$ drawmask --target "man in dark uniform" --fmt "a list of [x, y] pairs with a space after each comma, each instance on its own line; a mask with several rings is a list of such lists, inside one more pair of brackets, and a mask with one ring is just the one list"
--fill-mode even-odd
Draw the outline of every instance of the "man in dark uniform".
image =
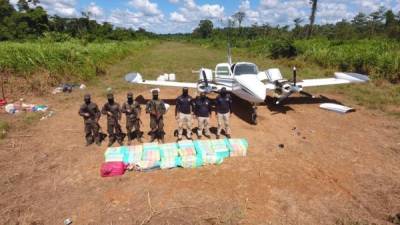
[[101, 143], [99, 131], [100, 127], [98, 123], [99, 120], [101, 116], [101, 114], [98, 107], [96, 103], [91, 102], [91, 97], [88, 93], [84, 97], [84, 104], [80, 107], [79, 114], [84, 119], [85, 131], [86, 145], [88, 146], [94, 143], [95, 142], [99, 147]]
[[176, 100], [175, 116], [178, 122], [178, 140], [179, 142], [182, 138], [183, 130], [184, 125], [186, 125], [187, 131], [187, 138], [191, 140], [192, 119], [192, 107], [193, 109], [192, 100], [193, 100], [191, 96], [190, 96], [188, 92], [188, 88], [184, 87], [182, 91], [182, 95], [179, 96]]
[[216, 99], [216, 112], [218, 124], [217, 134], [217, 138], [218, 140], [221, 134], [222, 128], [223, 124], [227, 138], [231, 138], [231, 133], [229, 121], [231, 113], [232, 113], [232, 100], [231, 96], [227, 93], [225, 86], [224, 88], [222, 88], [219, 95]]
[[159, 138], [162, 143], [164, 142], [164, 133], [165, 135], [164, 129], [163, 116], [166, 112], [166, 108], [164, 103], [161, 99], [160, 101], [158, 94], [158, 90], [153, 90], [152, 93], [152, 100], [149, 101], [146, 106], [146, 113], [150, 114], [150, 119], [151, 137], [151, 141], [149, 142], [153, 142], [156, 138]]
[[130, 91], [127, 95], [127, 102], [124, 103], [121, 110], [126, 116], [126, 125], [128, 140], [128, 145], [130, 145], [133, 139], [137, 138], [140, 143], [142, 143], [141, 136], [142, 135], [140, 129], [140, 120], [141, 108], [139, 103], [133, 99], [133, 95]]
[[211, 112], [211, 101], [209, 100], [204, 92], [202, 92], [201, 94], [200, 92], [200, 97], [197, 97], [194, 102], [194, 113], [198, 120], [198, 129], [197, 134], [200, 139], [201, 139], [204, 130], [204, 134], [207, 138], [211, 138], [210, 137], [209, 131], [210, 133], [209, 127]]
[[121, 116], [120, 105], [114, 101], [114, 96], [110, 92], [107, 96], [107, 98], [108, 102], [103, 106], [102, 110], [102, 114], [107, 115], [107, 131], [109, 135], [109, 142], [108, 147], [112, 146], [115, 142], [117, 140], [120, 145], [123, 145], [124, 133], [123, 135], [119, 121], [121, 120]]

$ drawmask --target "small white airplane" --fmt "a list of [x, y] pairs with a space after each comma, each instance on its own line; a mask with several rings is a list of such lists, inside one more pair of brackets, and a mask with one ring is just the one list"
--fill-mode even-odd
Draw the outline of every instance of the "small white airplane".
[[214, 71], [204, 68], [199, 69], [199, 78], [198, 82], [175, 82], [175, 74], [167, 74], [159, 76], [157, 80], [145, 80], [140, 74], [135, 72], [125, 75], [125, 81], [132, 83], [158, 86], [177, 87], [183, 88], [184, 87], [197, 89], [200, 92], [217, 92], [225, 87], [227, 91], [252, 104], [251, 122], [257, 125], [257, 105], [264, 103], [268, 92], [273, 92], [279, 98], [274, 104], [279, 104], [293, 93], [300, 93], [308, 96], [312, 95], [303, 92], [303, 88], [330, 85], [357, 83], [361, 83], [369, 81], [368, 77], [364, 75], [355, 73], [348, 73], [336, 72], [333, 78], [310, 79], [304, 80], [298, 82], [296, 78], [296, 67], [293, 68], [293, 80], [291, 81], [284, 79], [279, 69], [275, 68], [260, 72], [254, 63], [246, 62], [240, 62], [233, 64], [230, 56], [228, 54], [228, 62], [217, 64]]

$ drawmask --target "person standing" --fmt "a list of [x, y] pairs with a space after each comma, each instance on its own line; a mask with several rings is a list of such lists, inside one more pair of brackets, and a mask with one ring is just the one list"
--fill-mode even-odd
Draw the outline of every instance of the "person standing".
[[211, 111], [211, 101], [209, 100], [204, 92], [202, 92], [201, 94], [200, 92], [200, 97], [197, 97], [194, 102], [194, 111], [196, 118], [197, 116], [198, 123], [198, 127], [197, 134], [199, 139], [201, 139], [203, 132], [205, 137], [210, 138], [209, 121], [210, 121]]
[[159, 99], [159, 91], [157, 90], [153, 90], [152, 93], [152, 100], [149, 101], [146, 106], [146, 113], [150, 114], [150, 118], [151, 138], [151, 142], [155, 141], [156, 137], [157, 138], [163, 143], [164, 143], [164, 136], [165, 134], [164, 129], [163, 116], [166, 112], [166, 108], [164, 103], [163, 101]]
[[126, 116], [126, 125], [128, 141], [128, 145], [130, 145], [132, 141], [132, 140], [137, 139], [141, 143], [142, 143], [141, 136], [142, 134], [140, 130], [140, 122], [141, 108], [139, 103], [133, 99], [133, 93], [129, 92], [127, 95], [127, 102], [124, 103], [122, 107], [121, 112], [125, 114]]
[[231, 96], [227, 93], [225, 86], [224, 88], [222, 88], [219, 95], [216, 99], [216, 112], [218, 124], [217, 135], [217, 139], [219, 139], [221, 134], [222, 128], [223, 125], [225, 130], [226, 136], [227, 138], [231, 138], [230, 121], [230, 116], [232, 112], [232, 100]]
[[86, 94], [84, 97], [84, 104], [82, 104], [79, 111], [79, 115], [84, 118], [84, 128], [85, 132], [86, 146], [88, 146], [94, 143], [94, 141], [97, 145], [101, 146], [101, 140], [99, 132], [100, 128], [98, 122], [101, 116], [101, 114], [97, 105], [93, 102], [91, 102], [91, 98], [90, 94]]
[[193, 100], [191, 96], [189, 94], [188, 88], [184, 87], [182, 91], [182, 95], [179, 96], [176, 100], [175, 116], [178, 122], [178, 141], [182, 140], [183, 130], [184, 126], [186, 126], [187, 132], [187, 137], [188, 139], [192, 139], [191, 135], [192, 123]]
[[108, 102], [103, 106], [102, 110], [102, 114], [107, 115], [107, 130], [109, 137], [109, 142], [108, 146], [110, 147], [115, 143], [116, 139], [120, 145], [123, 145], [124, 134], [122, 132], [119, 122], [121, 119], [121, 114], [120, 105], [114, 101], [114, 96], [110, 92], [107, 96], [107, 100]]

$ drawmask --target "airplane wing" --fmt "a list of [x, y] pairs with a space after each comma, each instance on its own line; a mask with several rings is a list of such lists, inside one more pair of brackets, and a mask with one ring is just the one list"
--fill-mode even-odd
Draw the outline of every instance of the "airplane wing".
[[311, 79], [306, 79], [300, 82], [297, 82], [297, 85], [303, 87], [313, 87], [320, 86], [335, 85], [342, 84], [359, 83], [363, 83], [369, 81], [369, 77], [361, 74], [353, 73], [348, 73], [336, 72], [334, 78]]
[[233, 88], [222, 85], [220, 85], [210, 82], [208, 87], [205, 87], [204, 82], [197, 83], [191, 82], [179, 82], [160, 79], [154, 80], [144, 80], [140, 74], [138, 73], [130, 73], [125, 76], [125, 80], [130, 83], [157, 86], [174, 87], [181, 88], [185, 87], [190, 88], [202, 90], [208, 92], [216, 92], [220, 90], [224, 87], [228, 90], [226, 91], [232, 91], [232, 89]]
[[144, 80], [140, 74], [138, 73], [130, 73], [125, 76], [125, 80], [130, 83], [141, 84], [157, 86], [176, 87], [198, 88], [197, 87], [197, 83], [185, 82], [168, 81], [164, 80]]

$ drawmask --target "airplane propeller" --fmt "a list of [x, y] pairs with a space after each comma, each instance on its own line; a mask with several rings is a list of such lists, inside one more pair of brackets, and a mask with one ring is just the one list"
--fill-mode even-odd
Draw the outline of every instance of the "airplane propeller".
[[202, 74], [206, 89], [210, 86], [209, 85], [205, 70], [202, 70]]
[[[295, 67], [293, 67], [293, 84], [289, 83], [286, 83], [282, 85], [281, 89], [282, 93], [281, 95], [276, 102], [277, 106], [278, 105], [283, 101], [296, 92], [302, 93], [302, 88], [301, 86], [297, 86], [297, 68]], [[304, 93], [305, 95], [309, 93]]]

